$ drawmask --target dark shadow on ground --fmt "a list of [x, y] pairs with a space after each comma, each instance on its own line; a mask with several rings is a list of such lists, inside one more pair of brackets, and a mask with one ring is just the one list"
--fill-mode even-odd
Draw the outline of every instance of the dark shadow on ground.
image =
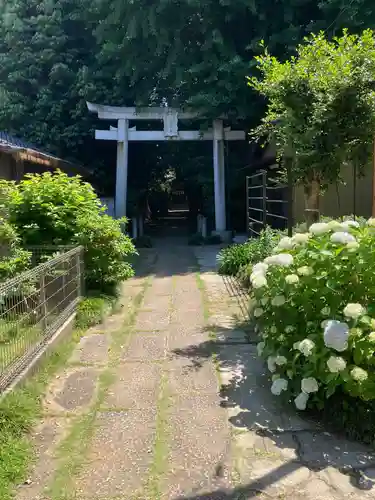
[[289, 461], [276, 468], [270, 473], [262, 477], [261, 479], [253, 481], [246, 485], [237, 487], [228, 491], [220, 489], [218, 490], [196, 495], [177, 497], [173, 500], [247, 500], [252, 498], [256, 498], [269, 486], [277, 482], [284, 477], [296, 471], [301, 466], [296, 462]]
[[236, 278], [231, 276], [223, 276], [223, 280], [224, 282], [229, 296], [234, 299], [237, 303], [242, 317], [244, 321], [248, 321], [250, 317], [250, 306], [251, 308], [250, 300], [250, 296], [247, 290], [244, 289]]

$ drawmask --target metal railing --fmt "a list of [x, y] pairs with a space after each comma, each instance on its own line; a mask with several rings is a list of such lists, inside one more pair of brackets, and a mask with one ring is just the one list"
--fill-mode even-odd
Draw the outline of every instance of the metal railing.
[[59, 256], [77, 247], [73, 245], [35, 245], [33, 246], [28, 246], [24, 249], [31, 253], [31, 267], [35, 267], [50, 260]]
[[76, 247], [41, 264], [36, 267], [0, 284], [0, 393], [6, 389], [9, 385], [33, 359], [54, 334], [64, 323], [74, 311], [82, 295], [83, 267], [83, 247]]
[[254, 174], [246, 177], [247, 224], [247, 232], [249, 236], [255, 237], [260, 235], [260, 231], [268, 225], [278, 229], [286, 229], [291, 230], [293, 224], [292, 217], [292, 206], [291, 191], [292, 187], [282, 184], [270, 181], [268, 171], [261, 170]]

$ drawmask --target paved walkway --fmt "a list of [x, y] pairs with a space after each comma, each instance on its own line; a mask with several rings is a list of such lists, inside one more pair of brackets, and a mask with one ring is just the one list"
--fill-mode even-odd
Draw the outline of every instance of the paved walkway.
[[124, 284], [122, 311], [108, 319], [105, 324], [89, 330], [78, 346], [65, 370], [50, 385], [45, 402], [45, 415], [33, 438], [38, 455], [28, 482], [17, 490], [17, 500], [234, 500], [260, 498], [332, 500], [375, 498], [371, 477], [375, 474], [375, 459], [366, 448], [334, 437], [315, 425], [280, 407], [270, 392], [263, 365], [256, 357], [253, 335], [245, 329], [246, 297], [239, 294], [232, 282], [227, 282], [213, 272], [217, 249], [208, 247], [194, 249], [166, 241], [155, 249], [146, 251], [143, 267], [138, 277]]

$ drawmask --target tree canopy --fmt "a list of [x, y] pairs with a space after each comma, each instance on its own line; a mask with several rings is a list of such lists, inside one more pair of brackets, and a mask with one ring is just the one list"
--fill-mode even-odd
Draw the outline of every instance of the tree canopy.
[[294, 172], [298, 181], [308, 181], [315, 177], [324, 183], [335, 181], [339, 178], [341, 166], [345, 163], [354, 163], [361, 167], [370, 160], [375, 132], [375, 34], [370, 30], [365, 30], [362, 35], [350, 35], [345, 31], [343, 37], [335, 37], [329, 42], [323, 32], [308, 38], [297, 49], [297, 55], [284, 62], [280, 62], [265, 49], [264, 55], [256, 58], [262, 77], [249, 79], [249, 84], [268, 99], [267, 113], [263, 119], [263, 125], [258, 129], [261, 134], [268, 131], [275, 137], [279, 154], [283, 155], [288, 147], [295, 155], [297, 160]]
[[277, 151], [280, 156], [291, 156], [295, 159], [292, 174], [296, 182], [302, 183], [309, 188], [313, 182], [319, 186], [340, 180], [341, 168], [346, 165], [355, 165], [359, 172], [371, 161], [375, 129], [375, 33], [367, 29], [360, 35], [351, 35], [345, 30], [343, 36], [328, 40], [323, 31], [309, 37], [297, 48], [296, 55], [282, 63], [265, 48], [263, 55], [256, 58], [261, 74], [260, 78], [249, 78], [249, 85], [268, 99], [267, 113], [257, 131], [258, 135], [272, 135], [276, 142]]
[[[115, 149], [94, 141], [95, 117], [87, 112], [85, 100], [116, 105], [150, 104], [159, 105], [164, 99], [168, 104], [198, 109], [210, 118], [226, 112], [232, 123], [239, 121], [244, 128], [258, 124], [264, 110], [264, 99], [246, 87], [246, 76], [255, 72], [254, 55], [259, 54], [259, 41], [263, 39], [272, 54], [284, 60], [290, 56], [304, 36], [323, 28], [330, 37], [346, 27], [355, 33], [375, 23], [375, 6], [371, 0], [324, 0], [279, 0], [128, 0], [15, 0], [0, 3], [0, 129], [17, 134], [65, 158], [81, 162], [94, 169], [100, 178], [100, 186], [114, 177]], [[148, 144], [133, 160], [144, 174], [144, 184], [155, 174], [147, 171], [156, 168], [144, 150], [154, 151]], [[181, 153], [177, 159], [194, 178], [194, 150], [189, 162]], [[159, 162], [161, 168], [167, 168], [167, 161]], [[204, 164], [211, 168], [211, 158]], [[108, 175], [109, 163], [112, 170]]]

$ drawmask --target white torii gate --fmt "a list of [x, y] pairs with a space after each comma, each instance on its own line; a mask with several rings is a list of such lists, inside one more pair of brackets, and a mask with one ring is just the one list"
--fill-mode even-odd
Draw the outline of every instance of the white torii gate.
[[[151, 141], [180, 140], [184, 141], [201, 140], [213, 140], [213, 157], [214, 177], [215, 221], [216, 233], [223, 234], [226, 230], [225, 179], [224, 148], [224, 140], [245, 140], [245, 131], [234, 131], [223, 127], [223, 119], [213, 120], [213, 129], [205, 132], [197, 131], [178, 131], [178, 119], [186, 120], [200, 117], [197, 113], [183, 112], [177, 109], [166, 107], [152, 107], [139, 109], [134, 107], [119, 107], [100, 105], [87, 102], [88, 111], [97, 113], [99, 119], [112, 120], [117, 120], [118, 127], [112, 127], [108, 130], [95, 130], [95, 138], [101, 140], [113, 140], [117, 142], [116, 184], [115, 203], [115, 215], [119, 218], [126, 215], [128, 163], [128, 142], [139, 141]], [[129, 120], [162, 120], [164, 124], [164, 131], [139, 131], [135, 127], [129, 128]]]

